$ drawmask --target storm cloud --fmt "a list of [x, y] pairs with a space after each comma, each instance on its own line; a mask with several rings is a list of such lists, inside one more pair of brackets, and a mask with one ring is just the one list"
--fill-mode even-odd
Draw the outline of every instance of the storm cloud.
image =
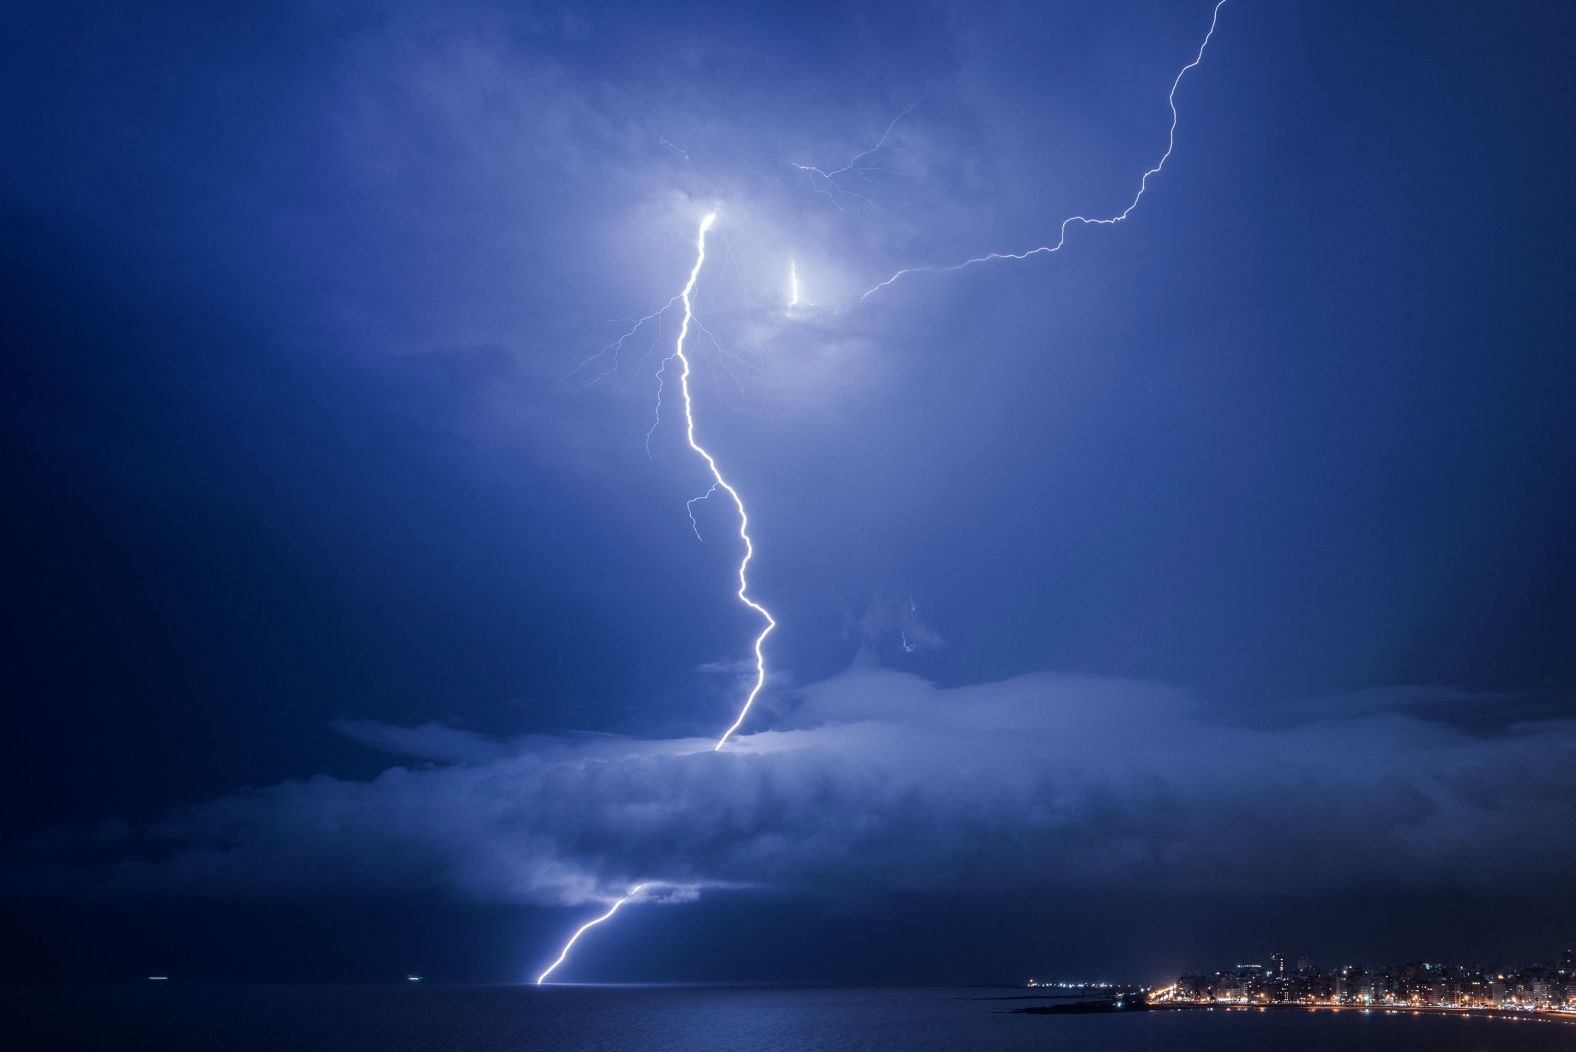
[[[653, 739], [599, 735], [491, 741], [439, 725], [404, 729], [351, 724], [341, 728], [366, 744], [443, 762], [391, 767], [369, 782], [317, 777], [229, 795], [117, 833], [55, 830], [23, 844], [10, 883], [93, 895], [277, 895], [341, 891], [441, 892], [468, 899], [560, 905], [607, 899], [644, 880], [684, 893], [712, 886], [770, 886], [787, 893], [830, 898], [912, 892], [1119, 888], [1142, 894], [1205, 889], [1255, 893], [1425, 888], [1530, 890], [1576, 879], [1576, 848], [1554, 833], [1576, 823], [1576, 720], [1526, 721], [1490, 736], [1419, 714], [1419, 700], [1446, 694], [1455, 713], [1471, 703], [1459, 693], [1396, 689], [1296, 706], [1278, 727], [1250, 726], [1208, 715], [1185, 690], [1135, 680], [1044, 674], [954, 688], [878, 667], [856, 668], [800, 692], [781, 729], [747, 735], [717, 754], [710, 739]], [[96, 837], [93, 862], [62, 862]]]

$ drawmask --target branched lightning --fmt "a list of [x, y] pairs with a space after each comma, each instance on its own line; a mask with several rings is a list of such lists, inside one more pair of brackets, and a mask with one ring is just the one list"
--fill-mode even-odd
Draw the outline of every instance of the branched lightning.
[[889, 140], [899, 123], [924, 102], [927, 96], [921, 96], [894, 117], [876, 144], [857, 154], [836, 169], [826, 170], [819, 167], [791, 162], [791, 166], [808, 177], [812, 189], [826, 197], [841, 211], [844, 207], [842, 199], [846, 197], [853, 198], [887, 215], [885, 211], [861, 194], [847, 189], [838, 180], [840, 176], [857, 175], [869, 182], [872, 175], [899, 175], [903, 174], [867, 162], [888, 145]]
[[716, 493], [717, 487], [714, 483], [705, 494], [690, 499], [685, 503], [692, 527], [697, 539], [704, 543], [704, 539], [700, 533], [698, 523], [694, 515], [694, 505], [707, 500]]
[[649, 322], [660, 319], [680, 298], [675, 296], [658, 309], [633, 321], [632, 326], [615, 340], [598, 351], [582, 360], [564, 379], [571, 379], [605, 356], [612, 354], [612, 363], [586, 385], [592, 386], [617, 373], [620, 367], [619, 354], [625, 343], [636, 335]]
[[1060, 225], [1058, 240], [1053, 244], [1042, 245], [1019, 253], [993, 252], [947, 266], [920, 266], [901, 269], [860, 296], [861, 302], [909, 274], [928, 272], [951, 272], [982, 263], [1010, 260], [1021, 261], [1034, 256], [1059, 252], [1066, 243], [1068, 228], [1075, 223], [1085, 225], [1116, 225], [1126, 220], [1138, 206], [1148, 187], [1150, 179], [1161, 172], [1174, 151], [1178, 115], [1175, 98], [1179, 86], [1186, 74], [1200, 64], [1216, 28], [1219, 12], [1228, 0], [1216, 0], [1208, 29], [1194, 59], [1182, 68], [1175, 77], [1168, 96], [1171, 119], [1166, 149], [1154, 167], [1143, 173], [1137, 193], [1124, 210], [1112, 217], [1094, 218], [1078, 215], [1065, 218]]
[[[716, 354], [713, 363], [714, 367], [726, 372], [735, 382], [742, 396], [744, 392], [744, 386], [738, 375], [729, 364], [730, 360], [750, 369], [754, 367], [752, 363], [727, 349], [713, 332], [709, 329], [696, 317], [693, 324], [711, 344]], [[720, 380], [717, 380], [717, 387], [720, 396]]]
[[537, 977], [534, 984], [540, 986], [566, 959], [571, 949], [586, 931], [610, 919], [619, 909], [642, 891], [646, 884], [636, 884], [630, 891], [616, 901], [602, 914], [587, 922], [574, 932], [562, 949], [557, 959]]

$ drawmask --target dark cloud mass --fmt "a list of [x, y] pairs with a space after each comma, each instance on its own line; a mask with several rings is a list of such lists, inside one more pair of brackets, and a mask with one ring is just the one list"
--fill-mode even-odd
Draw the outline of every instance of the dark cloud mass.
[[1295, 724], [1264, 730], [1207, 718], [1189, 694], [1163, 685], [1092, 677], [1035, 675], [975, 686], [942, 689], [915, 676], [871, 667], [857, 669], [806, 690], [779, 730], [756, 733], [720, 756], [706, 739], [648, 740], [603, 736], [494, 743], [438, 725], [406, 729], [359, 723], [342, 728], [363, 743], [448, 763], [389, 769], [367, 782], [320, 777], [236, 794], [186, 809], [116, 839], [112, 861], [86, 867], [52, 866], [48, 855], [72, 847], [76, 837], [49, 833], [35, 846], [42, 858], [12, 878], [31, 888], [134, 895], [284, 895], [368, 889], [555, 905], [616, 897], [638, 880], [685, 888], [758, 886], [829, 899], [912, 893], [1116, 889], [1142, 894], [1212, 891], [1261, 895], [1295, 886], [1305, 892], [1448, 890], [1529, 894], [1576, 879], [1576, 848], [1553, 832], [1576, 822], [1576, 721], [1521, 723], [1487, 738], [1405, 713], [1421, 691], [1372, 692], [1357, 707], [1334, 698], [1323, 715], [1310, 706]]

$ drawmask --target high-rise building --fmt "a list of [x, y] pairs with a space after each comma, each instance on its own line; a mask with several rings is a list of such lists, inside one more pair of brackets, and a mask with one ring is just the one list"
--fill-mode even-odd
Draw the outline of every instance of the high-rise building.
[[[1280, 953], [1272, 953], [1270, 956], [1271, 968], [1277, 974], [1285, 974], [1285, 955]], [[1566, 951], [1567, 965], [1569, 961], [1570, 951]]]

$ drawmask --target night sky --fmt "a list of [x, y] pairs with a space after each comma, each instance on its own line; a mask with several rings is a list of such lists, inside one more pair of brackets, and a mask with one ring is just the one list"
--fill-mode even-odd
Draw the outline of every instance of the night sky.
[[[643, 879], [663, 887], [584, 939], [560, 977], [577, 981], [1012, 981], [1043, 974], [1141, 980], [1283, 952], [1324, 961], [1544, 958], [1576, 936], [1576, 420], [1571, 5], [1229, 1], [1201, 64], [1180, 82], [1175, 151], [1125, 223], [1071, 228], [1061, 253], [905, 278], [862, 302], [892, 272], [1053, 243], [1063, 217], [1118, 214], [1166, 147], [1171, 83], [1205, 37], [1210, 2], [1161, 3], [32, 5], [9, 14], [0, 63], [4, 632], [0, 889], [0, 976], [529, 980], [575, 927]], [[748, 685], [754, 617], [733, 598], [737, 522], [725, 500], [684, 507], [710, 485], [669, 400], [646, 447], [676, 312], [605, 348], [684, 285], [701, 216], [716, 209], [691, 340], [697, 429], [750, 508], [753, 591], [776, 615], [766, 691], [736, 740], [712, 753]], [[833, 185], [794, 165], [837, 170], [883, 139]], [[787, 306], [790, 259], [804, 302]]]

